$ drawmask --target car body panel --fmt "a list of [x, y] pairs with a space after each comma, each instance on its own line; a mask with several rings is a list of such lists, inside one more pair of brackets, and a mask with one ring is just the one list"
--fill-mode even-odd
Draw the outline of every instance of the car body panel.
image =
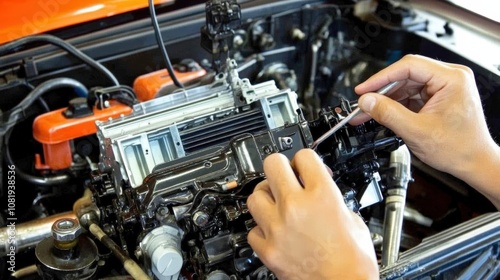
[[[112, 16], [147, 7], [149, 2], [145, 0], [90, 0], [82, 1], [60, 0], [4, 0], [0, 2], [0, 11], [2, 11], [2, 18], [0, 21], [0, 44], [30, 35], [42, 33], [90, 21]], [[160, 4], [173, 3], [175, 0], [155, 0], [154, 4]]]

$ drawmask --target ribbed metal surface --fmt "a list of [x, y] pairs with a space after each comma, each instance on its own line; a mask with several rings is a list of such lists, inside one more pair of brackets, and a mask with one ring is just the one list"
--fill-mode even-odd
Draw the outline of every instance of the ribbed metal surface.
[[206, 124], [179, 132], [185, 152], [188, 153], [204, 148], [228, 142], [231, 138], [244, 133], [252, 133], [266, 129], [266, 124], [263, 118], [264, 118], [260, 110], [254, 110], [227, 117], [221, 120]]

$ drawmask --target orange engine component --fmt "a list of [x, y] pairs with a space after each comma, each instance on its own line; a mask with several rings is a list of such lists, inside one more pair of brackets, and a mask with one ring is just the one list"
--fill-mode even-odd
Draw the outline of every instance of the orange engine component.
[[[155, 98], [157, 94], [161, 89], [174, 84], [172, 79], [166, 69], [162, 69], [157, 71], [146, 74], [140, 76], [134, 81], [133, 88], [139, 101], [143, 102]], [[174, 70], [176, 76], [180, 82], [185, 83], [202, 77], [206, 74], [206, 70], [202, 69], [196, 71], [184, 72], [179, 72]]]
[[73, 160], [73, 154], [71, 146], [71, 141], [78, 138], [94, 134], [97, 132], [96, 121], [105, 121], [111, 118], [115, 118], [132, 113], [132, 109], [128, 106], [119, 103], [111, 102], [111, 106], [107, 108], [101, 109], [93, 108], [93, 115], [79, 118], [68, 118], [63, 115], [66, 108], [57, 110], [38, 116], [33, 123], [33, 135], [35, 139], [43, 145], [43, 149], [45, 164], [42, 163], [39, 156], [36, 157], [35, 167], [40, 170], [42, 169], [59, 170], [71, 167]]

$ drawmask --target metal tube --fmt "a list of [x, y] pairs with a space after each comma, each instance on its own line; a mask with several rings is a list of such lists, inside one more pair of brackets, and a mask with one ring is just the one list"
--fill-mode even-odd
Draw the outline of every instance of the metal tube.
[[7, 226], [0, 229], [0, 257], [4, 257], [11, 251], [9, 247], [15, 247], [15, 253], [21, 252], [31, 247], [33, 247], [42, 240], [47, 237], [52, 235], [51, 228], [53, 223], [57, 220], [63, 218], [67, 218], [76, 219], [76, 216], [70, 211], [26, 222], [18, 224], [13, 223], [9, 225], [9, 220]]
[[406, 196], [408, 183], [411, 179], [411, 160], [410, 153], [407, 147], [404, 145], [397, 150], [391, 153], [390, 162], [390, 168], [394, 170], [393, 176], [389, 180], [389, 184], [387, 192], [384, 222], [382, 256], [382, 266], [387, 266], [396, 262], [398, 258], [401, 239]]
[[22, 268], [18, 270], [17, 270], [10, 275], [10, 277], [16, 279], [20, 279], [37, 273], [37, 268], [35, 264], [34, 264], [27, 267]]
[[133, 260], [105, 233], [97, 224], [93, 223], [89, 225], [89, 231], [104, 245], [111, 250], [113, 254], [117, 257], [124, 266], [125, 270], [135, 279], [140, 280], [149, 280], [151, 279], [134, 260]]
[[[361, 113], [362, 112], [360, 108], [359, 107], [352, 111], [352, 112], [333, 127], [329, 129], [329, 130], [314, 141], [312, 147], [311, 145], [311, 149], [315, 150], [316, 149], [318, 145], [331, 136], [341, 128], [343, 127], [355, 117]], [[380, 94], [381, 95], [385, 95], [395, 88], [396, 87], [402, 82], [400, 81], [394, 81], [383, 87], [379, 89], [376, 93]]]

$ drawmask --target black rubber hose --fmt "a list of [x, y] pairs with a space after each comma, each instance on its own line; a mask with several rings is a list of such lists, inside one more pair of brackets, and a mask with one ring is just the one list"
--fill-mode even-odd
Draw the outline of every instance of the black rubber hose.
[[12, 128], [6, 132], [4, 144], [5, 144], [5, 159], [7, 164], [16, 166], [16, 175], [26, 181], [33, 184], [43, 186], [50, 186], [63, 184], [69, 182], [71, 178], [68, 174], [53, 175], [44, 177], [40, 176], [36, 176], [25, 172], [19, 168], [18, 168], [13, 159], [10, 152], [10, 136], [12, 132]]
[[10, 51], [13, 51], [20, 47], [31, 43], [42, 42], [51, 44], [59, 47], [64, 50], [73, 55], [101, 73], [111, 80], [114, 85], [119, 85], [119, 83], [115, 76], [104, 66], [100, 63], [96, 61], [79, 50], [67, 42], [54, 36], [50, 35], [35, 35], [33, 36], [28, 36], [0, 46], [0, 55], [1, 55]]
[[[27, 82], [19, 80], [16, 80], [16, 81], [9, 83], [9, 85], [13, 84], [15, 86], [21, 86], [25, 87], [31, 91], [34, 90], [35, 87], [31, 84]], [[46, 111], [44, 112], [49, 112], [50, 110], [50, 109], [47, 103], [43, 97], [39, 97], [37, 101], [41, 107]]]
[[161, 37], [161, 32], [155, 10], [153, 0], [149, 0], [149, 8], [151, 16], [151, 21], [154, 29], [156, 40], [157, 42], [163, 57], [165, 61], [167, 70], [175, 85], [180, 88], [184, 88], [183, 84], [178, 80], [173, 69], [173, 67], [169, 58], [168, 54], [164, 45], [162, 35]]
[[7, 122], [0, 125], [0, 135], [5, 135], [17, 122], [21, 120], [24, 115], [24, 111], [30, 106], [41, 96], [45, 93], [54, 90], [68, 87], [73, 88], [81, 93], [86, 96], [88, 95], [88, 91], [86, 87], [80, 82], [70, 78], [56, 78], [45, 82], [39, 85], [34, 89], [17, 105], [10, 110], [8, 117]]
[[[70, 78], [57, 78], [44, 82], [36, 87], [17, 105], [11, 110], [7, 122], [0, 126], [0, 135], [4, 135], [5, 157], [7, 164], [16, 165], [10, 153], [10, 137], [13, 127], [21, 120], [24, 115], [24, 111], [28, 109], [33, 103], [41, 97], [44, 93], [61, 88], [70, 87], [78, 91], [84, 95], [88, 95], [88, 90], [82, 83]], [[43, 186], [50, 186], [67, 183], [72, 178], [67, 174], [56, 175], [43, 177], [29, 174], [18, 168], [17, 167], [16, 173], [21, 178], [30, 183]]]

